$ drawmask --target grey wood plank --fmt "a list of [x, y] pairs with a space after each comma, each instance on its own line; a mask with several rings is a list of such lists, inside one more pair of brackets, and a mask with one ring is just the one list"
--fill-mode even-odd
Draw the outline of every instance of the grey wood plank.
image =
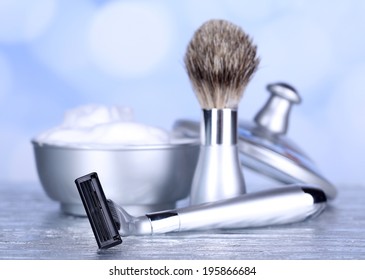
[[197, 232], [179, 233], [142, 237], [131, 237], [123, 238], [123, 244], [119, 246], [103, 251], [97, 250], [97, 246], [87, 219], [62, 214], [57, 203], [49, 199], [38, 184], [0, 183], [0, 259], [128, 259], [241, 259], [270, 260], [293, 259], [299, 260], [310, 259], [365, 259], [365, 187], [355, 186], [342, 186], [339, 190], [339, 195], [319, 217], [291, 225], [241, 230], [217, 230], [206, 232]]

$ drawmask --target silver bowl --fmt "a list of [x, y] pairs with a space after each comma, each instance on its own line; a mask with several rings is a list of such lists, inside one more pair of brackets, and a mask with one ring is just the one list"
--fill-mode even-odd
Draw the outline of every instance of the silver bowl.
[[102, 184], [106, 196], [124, 207], [134, 215], [140, 215], [148, 212], [161, 210], [175, 207], [176, 202], [187, 197], [190, 192], [191, 183], [199, 151], [199, 142], [195, 140], [182, 143], [147, 146], [125, 146], [121, 148], [106, 147], [100, 148], [92, 148], [60, 146], [40, 143], [32, 140], [37, 170], [41, 184], [49, 197], [60, 203], [62, 211], [68, 214], [84, 216], [85, 212], [75, 184], [75, 179], [91, 172], [97, 172]]

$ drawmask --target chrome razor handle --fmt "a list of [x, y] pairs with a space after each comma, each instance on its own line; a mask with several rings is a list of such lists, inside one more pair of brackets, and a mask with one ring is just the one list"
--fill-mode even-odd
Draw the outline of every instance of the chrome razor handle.
[[147, 232], [152, 234], [176, 231], [185, 231], [215, 229], [239, 229], [253, 227], [259, 227], [285, 224], [303, 221], [310, 217], [317, 215], [323, 211], [326, 205], [327, 200], [324, 192], [319, 189], [303, 185], [288, 185], [290, 186], [245, 195], [225, 200], [188, 207], [170, 211], [163, 211], [146, 215], [152, 228]]

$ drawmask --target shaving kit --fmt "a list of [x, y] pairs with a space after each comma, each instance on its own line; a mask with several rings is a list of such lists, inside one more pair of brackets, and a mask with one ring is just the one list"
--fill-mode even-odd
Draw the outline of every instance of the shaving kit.
[[[238, 115], [238, 105], [246, 87], [257, 68], [259, 60], [256, 56], [256, 47], [240, 27], [223, 20], [212, 20], [202, 25], [195, 33], [188, 47], [184, 59], [187, 72], [201, 109], [201, 121], [186, 119], [177, 120], [172, 129], [177, 144], [149, 147], [133, 147], [96, 149], [54, 147], [33, 141], [38, 173], [44, 188], [51, 198], [60, 202], [64, 212], [74, 215], [87, 215], [100, 248], [108, 248], [122, 243], [120, 236], [154, 234], [181, 231], [215, 229], [238, 229], [298, 222], [317, 215], [323, 211], [327, 201], [336, 198], [336, 188], [317, 169], [311, 159], [286, 136], [289, 127], [290, 113], [293, 106], [301, 103], [301, 97], [293, 87], [284, 83], [274, 83], [266, 86], [270, 96], [251, 122], [243, 121]], [[268, 190], [260, 192], [248, 192], [243, 171], [248, 169], [275, 180], [278, 184]], [[189, 197], [186, 207], [175, 209], [176, 202]]]

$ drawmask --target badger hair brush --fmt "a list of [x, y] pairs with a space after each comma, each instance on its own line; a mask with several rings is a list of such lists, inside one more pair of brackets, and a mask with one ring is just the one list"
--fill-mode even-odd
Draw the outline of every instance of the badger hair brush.
[[192, 184], [190, 199], [192, 205], [229, 198], [244, 194], [246, 191], [244, 179], [239, 159], [237, 143], [238, 106], [244, 91], [259, 64], [259, 60], [256, 55], [256, 48], [251, 39], [240, 27], [225, 20], [210, 20], [202, 25], [194, 34], [187, 48], [184, 59], [186, 70], [197, 98], [202, 109], [201, 134], [201, 143], [199, 156]]

